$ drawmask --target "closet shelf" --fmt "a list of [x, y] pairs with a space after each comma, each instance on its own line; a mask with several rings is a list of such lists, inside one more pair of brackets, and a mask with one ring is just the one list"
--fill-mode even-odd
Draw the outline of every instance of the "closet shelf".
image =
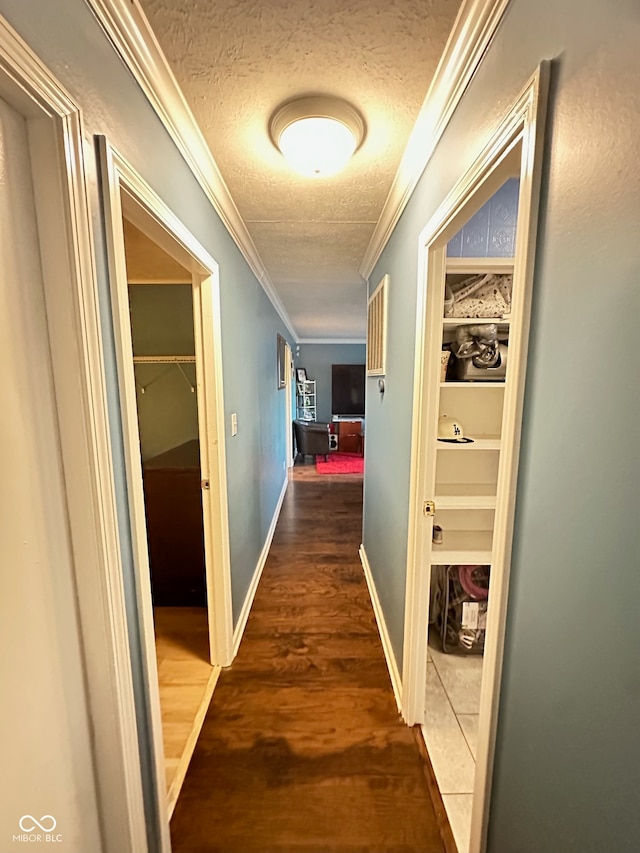
[[440, 388], [464, 388], [468, 387], [483, 388], [490, 388], [495, 387], [500, 388], [505, 386], [505, 380], [483, 381], [471, 381], [445, 381], [440, 383]]
[[442, 441], [436, 441], [436, 450], [461, 452], [482, 451], [499, 451], [501, 446], [501, 441], [499, 437], [480, 437], [468, 436], [474, 440], [469, 443], [458, 443]]
[[494, 257], [466, 258], [461, 257], [457, 258], [446, 258], [446, 273], [451, 274], [479, 274], [484, 273], [507, 274], [513, 273], [514, 269], [514, 258], [510, 257], [498, 258]]
[[492, 552], [489, 550], [466, 551], [441, 550], [432, 552], [432, 556], [431, 565], [491, 565], [492, 557]]
[[444, 542], [440, 545], [432, 544], [431, 563], [435, 565], [448, 564], [490, 564], [492, 557], [492, 541], [493, 535], [492, 531], [450, 531], [444, 529]]
[[163, 356], [134, 356], [133, 359], [134, 364], [141, 363], [146, 363], [150, 364], [155, 363], [159, 364], [164, 363], [170, 364], [177, 363], [195, 363], [196, 359], [195, 355], [165, 355]]
[[462, 325], [489, 324], [495, 323], [499, 326], [508, 326], [510, 323], [510, 317], [502, 318], [477, 318], [455, 317], [444, 317], [442, 321], [444, 327], [452, 327]]
[[449, 495], [440, 493], [435, 496], [434, 500], [438, 511], [443, 510], [456, 510], [495, 509], [496, 505], [496, 494], [479, 494], [475, 495], [465, 494], [461, 494]]

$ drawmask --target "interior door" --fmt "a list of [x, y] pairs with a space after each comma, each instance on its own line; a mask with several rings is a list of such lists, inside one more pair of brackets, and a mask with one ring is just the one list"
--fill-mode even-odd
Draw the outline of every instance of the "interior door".
[[16, 842], [27, 841], [31, 851], [47, 850], [54, 841], [59, 853], [103, 850], [97, 820], [97, 810], [72, 561], [51, 364], [27, 125], [22, 115], [0, 99], [0, 355], [3, 363], [2, 414], [0, 418], [0, 572], [0, 682], [3, 686], [0, 707], [0, 747], [5, 783], [0, 801], [0, 850], [12, 849]]

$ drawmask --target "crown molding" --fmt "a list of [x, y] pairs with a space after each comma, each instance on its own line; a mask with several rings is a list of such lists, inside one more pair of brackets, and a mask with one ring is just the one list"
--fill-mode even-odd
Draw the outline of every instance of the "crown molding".
[[306, 338], [302, 338], [296, 341], [296, 345], [314, 345], [318, 344], [323, 345], [341, 345], [345, 344], [354, 345], [366, 345], [366, 338], [356, 339], [330, 339], [326, 338], [320, 339]]
[[144, 13], [137, 0], [85, 0], [154, 109], [267, 295], [276, 311], [294, 338], [298, 336], [290, 318], [268, 274], [255, 245], [239, 212], [202, 133]]
[[[140, 86], [176, 145], [293, 338], [297, 339], [295, 328], [267, 272], [263, 262], [161, 48], [137, 0], [86, 0], [117, 51]], [[510, 0], [464, 0], [457, 17], [411, 135], [360, 268], [360, 275], [368, 279], [431, 157], [440, 138], [494, 35]]]
[[502, 19], [510, 0], [464, 0], [460, 9], [410, 137], [397, 172], [361, 264], [359, 272], [366, 280], [370, 276], [458, 104], [475, 73]]

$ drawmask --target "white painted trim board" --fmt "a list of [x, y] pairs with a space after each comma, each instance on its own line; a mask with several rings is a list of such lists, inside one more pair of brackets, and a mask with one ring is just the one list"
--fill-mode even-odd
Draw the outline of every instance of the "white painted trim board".
[[95, 771], [105, 848], [131, 853], [146, 849], [147, 838], [127, 625], [122, 578], [123, 572], [116, 508], [113, 469], [91, 221], [85, 174], [82, 117], [80, 109], [59, 82], [9, 24], [0, 15], [0, 94], [30, 121], [36, 194], [38, 198], [47, 318], [73, 558], [88, 699], [93, 722]]
[[367, 584], [386, 661], [394, 694], [399, 712], [403, 714], [402, 691], [402, 681], [387, 627], [383, 609], [379, 598], [364, 545], [360, 545], [359, 553]]

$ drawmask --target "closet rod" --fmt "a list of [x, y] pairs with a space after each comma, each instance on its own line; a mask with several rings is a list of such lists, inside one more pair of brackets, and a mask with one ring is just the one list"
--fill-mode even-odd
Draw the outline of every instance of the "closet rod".
[[164, 356], [134, 356], [133, 359], [134, 364], [139, 363], [195, 363], [196, 359], [195, 355], [168, 355]]

